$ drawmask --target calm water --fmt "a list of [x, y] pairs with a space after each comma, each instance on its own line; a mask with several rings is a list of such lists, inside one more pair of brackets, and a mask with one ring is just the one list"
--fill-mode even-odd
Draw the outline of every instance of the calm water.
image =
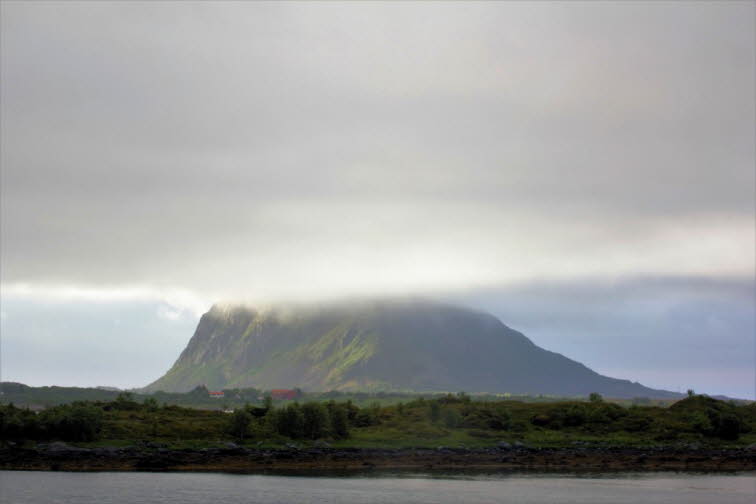
[[205, 473], [82, 473], [0, 471], [0, 501], [4, 504], [27, 503], [63, 504], [153, 503], [260, 503], [264, 504], [333, 503], [388, 503], [393, 504], [416, 503], [520, 503], [683, 503], [687, 504], [756, 503], [756, 473], [728, 475], [704, 475], [669, 473], [590, 475], [436, 475], [412, 473], [346, 477], [324, 477], [245, 475]]

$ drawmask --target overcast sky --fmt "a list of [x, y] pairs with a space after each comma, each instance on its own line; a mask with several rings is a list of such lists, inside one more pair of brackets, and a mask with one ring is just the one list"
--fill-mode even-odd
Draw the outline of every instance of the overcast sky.
[[[2, 380], [96, 385], [107, 379], [76, 363], [92, 356], [114, 375], [109, 382], [123, 386], [144, 385], [170, 365], [190, 336], [198, 315], [217, 300], [269, 301], [371, 294], [423, 294], [455, 299], [490, 310], [543, 345], [604, 372], [666, 389], [697, 384], [712, 391], [754, 397], [755, 56], [754, 2], [483, 2], [479, 3], [255, 2], [8, 2], [2, 2]], [[134, 340], [133, 352], [151, 355], [148, 371], [118, 373], [118, 340]], [[53, 348], [70, 348], [72, 356], [63, 363]], [[676, 352], [648, 352], [651, 343]]]

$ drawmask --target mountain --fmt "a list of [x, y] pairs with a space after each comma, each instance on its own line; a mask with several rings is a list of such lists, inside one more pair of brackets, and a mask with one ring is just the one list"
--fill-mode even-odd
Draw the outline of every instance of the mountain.
[[509, 328], [492, 315], [465, 308], [423, 300], [401, 301], [382, 300], [320, 305], [291, 305], [261, 310], [239, 305], [215, 305], [202, 317], [192, 338], [173, 366], [165, 375], [146, 387], [145, 391], [184, 392], [202, 383], [212, 389], [254, 387], [263, 389], [299, 387], [310, 391], [341, 390], [373, 390], [456, 391], [575, 396], [597, 392], [610, 397], [680, 397], [676, 393], [651, 389], [633, 382], [603, 376], [575, 361], [537, 346], [522, 334]]

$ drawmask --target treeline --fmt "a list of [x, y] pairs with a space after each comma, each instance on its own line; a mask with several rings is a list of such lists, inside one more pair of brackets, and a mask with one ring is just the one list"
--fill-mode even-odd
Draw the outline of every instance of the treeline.
[[103, 438], [137, 438], [180, 437], [217, 438], [232, 437], [239, 440], [280, 438], [316, 440], [326, 438], [335, 440], [348, 439], [352, 427], [363, 427], [375, 424], [379, 407], [360, 408], [349, 402], [309, 402], [302, 404], [296, 402], [280, 407], [274, 407], [269, 397], [261, 408], [248, 404], [230, 414], [213, 411], [194, 410], [171, 405], [160, 405], [152, 396], [139, 403], [130, 393], [121, 393], [114, 401], [81, 402], [51, 407], [39, 412], [10, 405], [0, 405], [0, 440], [43, 440], [92, 441]]
[[377, 414], [374, 409], [360, 409], [349, 401], [340, 403], [329, 401], [325, 403], [312, 401], [302, 404], [296, 402], [275, 409], [270, 403], [262, 408], [247, 405], [232, 414], [228, 432], [241, 441], [251, 436], [258, 439], [273, 436], [281, 436], [293, 439], [304, 439], [315, 440], [324, 438], [337, 439], [348, 439], [351, 427], [372, 425], [377, 422]]
[[642, 434], [656, 441], [671, 441], [688, 437], [716, 438], [729, 441], [737, 440], [741, 434], [747, 434], [753, 431], [756, 424], [756, 403], [744, 405], [718, 400], [705, 396], [693, 395], [666, 408], [634, 405], [626, 407], [604, 401], [599, 394], [591, 394], [588, 402], [568, 402], [534, 405], [509, 401], [487, 402], [471, 402], [465, 393], [430, 401], [420, 399], [405, 405], [397, 405], [397, 411], [401, 415], [404, 409], [427, 405], [428, 415], [432, 423], [451, 428], [457, 427], [496, 430], [509, 430], [522, 433], [528, 431], [570, 431], [596, 435], [604, 435], [621, 432], [629, 434]]
[[598, 434], [623, 431], [628, 433], [653, 432], [655, 441], [675, 440], [682, 434], [693, 434], [725, 440], [737, 440], [741, 435], [753, 431], [749, 421], [753, 421], [753, 407], [742, 407], [723, 401], [716, 400], [705, 396], [694, 396], [673, 404], [670, 408], [642, 407], [633, 406], [626, 408], [597, 399], [588, 403], [577, 403], [556, 406], [532, 417], [531, 422], [534, 426], [543, 427], [554, 430], [571, 428]]
[[21, 439], [44, 440], [58, 439], [69, 441], [92, 441], [99, 438], [102, 429], [104, 414], [103, 409], [89, 403], [78, 402], [71, 404], [52, 407], [38, 413], [27, 409], [18, 408], [11, 404], [0, 407], [0, 439], [7, 440], [17, 440]]
[[[113, 401], [123, 391], [98, 388], [61, 387], [57, 386], [33, 387], [18, 383], [8, 382], [0, 382], [0, 403], [22, 405], [39, 408], [71, 403], [79, 401]], [[210, 397], [208, 389], [203, 386], [199, 386], [185, 393], [173, 393], [158, 391], [151, 394], [131, 393], [132, 397], [140, 402], [149, 397], [153, 398], [161, 404], [166, 404], [205, 409], [227, 409], [243, 407], [247, 403], [260, 406], [269, 392], [258, 388], [239, 388], [223, 389], [224, 395], [222, 399]], [[427, 399], [436, 399], [444, 397], [445, 393], [427, 393], [404, 391], [373, 391], [367, 392], [351, 391], [299, 392], [297, 400], [301, 402], [316, 401], [326, 402], [332, 400], [343, 402], [349, 400], [362, 408], [376, 402], [384, 406], [411, 401], [423, 397]], [[496, 394], [475, 394], [472, 398], [476, 401], [490, 402], [506, 400], [533, 403], [550, 403], [568, 400], [579, 400], [579, 398], [561, 398], [557, 396]], [[666, 405], [671, 401], [643, 398], [615, 401], [623, 404], [656, 405]], [[276, 403], [288, 403], [290, 400], [281, 400]]]
[[555, 403], [527, 403], [515, 401], [473, 401], [467, 393], [449, 394], [431, 399], [419, 398], [391, 405], [372, 404], [360, 407], [351, 401], [324, 401], [292, 402], [276, 406], [269, 397], [261, 404], [247, 404], [230, 413], [160, 404], [153, 396], [140, 401], [131, 394], [121, 393], [112, 401], [77, 402], [48, 408], [39, 412], [10, 405], [0, 406], [0, 440], [39, 440], [90, 441], [101, 439], [114, 440], [158, 440], [162, 442], [181, 443], [191, 440], [207, 443], [233, 439], [242, 442], [285, 443], [289, 440], [351, 440], [348, 442], [416, 446], [425, 442], [486, 444], [503, 439], [520, 439], [535, 443], [569, 442], [574, 439], [588, 438], [620, 443], [695, 442], [717, 443], [734, 441], [747, 434], [743, 442], [753, 442], [756, 425], [756, 403], [741, 405], [702, 396], [691, 396], [666, 408], [655, 406], [623, 406], [606, 402], [596, 393], [587, 401], [571, 401]]

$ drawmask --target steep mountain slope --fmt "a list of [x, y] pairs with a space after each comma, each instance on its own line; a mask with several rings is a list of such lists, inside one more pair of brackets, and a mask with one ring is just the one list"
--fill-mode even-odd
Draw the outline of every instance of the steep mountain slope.
[[306, 390], [325, 390], [338, 389], [499, 392], [564, 395], [584, 395], [594, 391], [612, 397], [669, 397], [677, 394], [647, 388], [637, 383], [605, 377], [570, 359], [538, 347], [522, 334], [507, 327], [491, 315], [464, 308], [427, 301], [375, 301], [321, 306], [288, 306], [260, 311], [244, 306], [215, 306], [201, 318], [195, 333], [175, 364], [164, 376], [148, 386], [146, 390], [187, 391], [202, 383], [213, 389], [243, 387], [273, 388], [300, 387]]

